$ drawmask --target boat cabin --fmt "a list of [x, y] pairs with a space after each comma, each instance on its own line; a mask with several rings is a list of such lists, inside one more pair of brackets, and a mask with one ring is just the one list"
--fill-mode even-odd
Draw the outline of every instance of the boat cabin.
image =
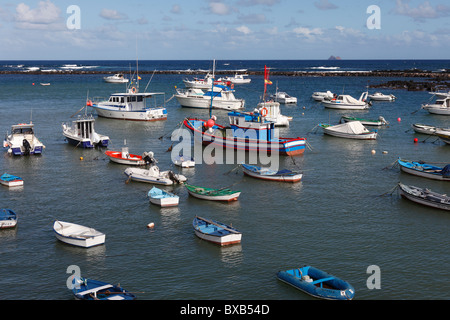
[[268, 121], [258, 113], [254, 113], [238, 112], [235, 111], [228, 113], [230, 126], [233, 132], [233, 136], [239, 138], [245, 138], [261, 140], [265, 140], [269, 141], [273, 139], [275, 125], [273, 121]]
[[111, 94], [107, 101], [97, 101], [94, 105], [106, 107], [107, 106], [114, 107], [123, 108], [123, 111], [131, 111], [142, 110], [151, 107], [156, 107], [156, 105], [154, 106], [147, 105], [147, 99], [153, 98], [157, 95], [164, 95], [164, 93], [134, 93], [132, 88], [126, 93], [117, 93]]

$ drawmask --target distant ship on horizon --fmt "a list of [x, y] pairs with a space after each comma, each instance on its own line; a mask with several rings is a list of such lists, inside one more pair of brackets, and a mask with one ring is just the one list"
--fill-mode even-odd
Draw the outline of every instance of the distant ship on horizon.
[[338, 56], [334, 56], [332, 55], [327, 59], [330, 60], [340, 60], [342, 59]]

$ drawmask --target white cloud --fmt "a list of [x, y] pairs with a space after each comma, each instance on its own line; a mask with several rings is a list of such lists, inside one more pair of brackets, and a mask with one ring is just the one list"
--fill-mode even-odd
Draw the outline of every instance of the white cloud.
[[169, 12], [176, 14], [177, 14], [181, 13], [181, 9], [179, 5], [175, 4], [172, 7], [171, 11]]
[[450, 7], [443, 5], [437, 5], [435, 8], [431, 6], [429, 1], [426, 1], [420, 4], [419, 4], [417, 8], [412, 8], [409, 4], [410, 0], [396, 0], [396, 6], [393, 12], [401, 15], [408, 16], [416, 20], [431, 19], [442, 17], [450, 16]]
[[314, 3], [314, 4], [318, 9], [323, 10], [327, 10], [335, 9], [339, 8], [335, 5], [331, 3], [327, 0], [319, 0], [319, 1]]
[[61, 10], [56, 6], [49, 0], [45, 1], [39, 1], [39, 2], [36, 8], [32, 9], [27, 5], [23, 2], [18, 4], [16, 8], [16, 13], [14, 17], [15, 21], [19, 23], [22, 27], [37, 24], [48, 25], [60, 21]]
[[246, 35], [251, 33], [251, 31], [247, 26], [243, 25], [241, 26], [236, 28], [236, 30], [242, 33], [246, 34]]
[[231, 9], [225, 4], [220, 2], [210, 2], [209, 5], [209, 9], [211, 13], [219, 15], [227, 15], [231, 13]]
[[109, 9], [102, 9], [101, 13], [100, 14], [101, 17], [108, 20], [125, 20], [128, 18], [126, 14], [123, 14], [115, 10]]
[[296, 35], [305, 37], [310, 40], [312, 40], [318, 35], [322, 35], [323, 33], [322, 29], [320, 28], [314, 28], [310, 29], [305, 27], [298, 27], [294, 29], [293, 30], [293, 31]]

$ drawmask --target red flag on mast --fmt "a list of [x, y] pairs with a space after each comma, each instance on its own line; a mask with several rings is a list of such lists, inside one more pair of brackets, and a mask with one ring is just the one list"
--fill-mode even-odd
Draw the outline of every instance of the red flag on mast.
[[265, 64], [264, 75], [264, 100], [266, 95], [267, 89], [266, 87], [268, 83], [270, 86], [272, 83], [269, 79], [269, 70]]

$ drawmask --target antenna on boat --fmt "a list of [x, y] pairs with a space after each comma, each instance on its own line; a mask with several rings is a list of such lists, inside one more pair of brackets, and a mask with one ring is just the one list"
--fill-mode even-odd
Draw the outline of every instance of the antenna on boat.
[[214, 92], [215, 73], [215, 58], [213, 61], [213, 65], [212, 82], [211, 102], [210, 105], [209, 116], [211, 119], [212, 115], [212, 108]]

